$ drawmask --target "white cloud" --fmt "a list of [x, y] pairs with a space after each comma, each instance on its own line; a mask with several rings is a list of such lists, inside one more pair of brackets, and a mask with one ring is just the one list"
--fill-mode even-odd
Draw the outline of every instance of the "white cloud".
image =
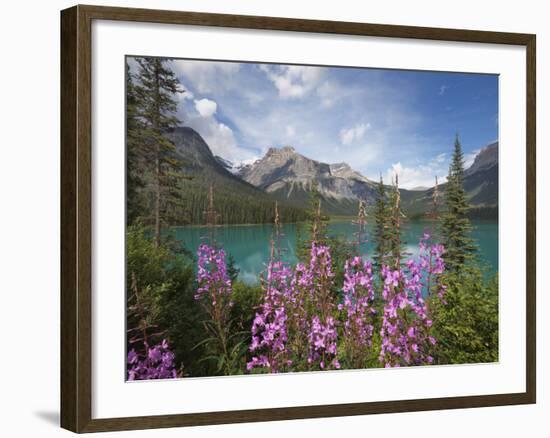
[[294, 136], [296, 132], [294, 126], [290, 125], [289, 124], [286, 128], [286, 133], [287, 137], [294, 137]]
[[349, 128], [343, 128], [340, 132], [340, 140], [343, 145], [347, 145], [352, 143], [363, 138], [365, 133], [370, 127], [370, 123], [361, 123]]
[[210, 117], [216, 113], [217, 108], [217, 104], [215, 101], [204, 98], [202, 99], [193, 101], [196, 109], [202, 117]]
[[226, 125], [222, 123], [217, 123], [211, 133], [206, 138], [207, 142], [216, 153], [218, 155], [228, 157], [226, 156], [231, 156], [230, 160], [231, 159], [235, 159], [235, 155], [231, 153], [231, 149], [233, 149], [237, 146], [235, 138], [232, 129]]
[[194, 99], [194, 94], [190, 91], [188, 87], [185, 86], [185, 84], [181, 83], [181, 85], [184, 91], [183, 93], [179, 93], [179, 97], [180, 101], [183, 101], [188, 99], [190, 100]]
[[196, 117], [189, 120], [188, 124], [198, 132], [206, 142], [212, 151], [214, 155], [218, 155], [233, 162], [238, 162], [250, 157], [246, 151], [239, 147], [232, 129], [225, 124], [219, 122], [213, 117], [203, 118], [205, 117]]
[[251, 106], [255, 107], [264, 102], [265, 98], [265, 96], [257, 92], [245, 90], [243, 90], [242, 95]]
[[448, 88], [448, 86], [446, 85], [441, 85], [438, 93], [441, 96], [445, 93]]
[[374, 167], [378, 168], [377, 163], [383, 155], [383, 146], [379, 143], [373, 142], [359, 144], [351, 148], [348, 147], [344, 148], [337, 144], [325, 149], [321, 151], [314, 147], [309, 149], [304, 154], [319, 161], [327, 163], [336, 163], [345, 162], [353, 169], [357, 171], [366, 177], [374, 180], [378, 180], [378, 176], [376, 179], [370, 178], [370, 175], [375, 173], [368, 171]]
[[337, 94], [337, 87], [333, 83], [329, 81], [325, 81], [322, 85], [317, 88], [317, 94], [321, 100], [321, 104], [324, 108], [328, 108], [332, 107], [335, 101]]
[[246, 160], [255, 160], [257, 157], [257, 152], [244, 148], [239, 144], [232, 128], [226, 124], [218, 121], [213, 113], [209, 118], [196, 113], [188, 115], [185, 119], [185, 124], [198, 132], [209, 146], [213, 154], [221, 157], [234, 163], [240, 163]]
[[270, 81], [274, 84], [278, 91], [279, 96], [283, 98], [301, 98], [307, 95], [317, 84], [321, 78], [322, 74], [322, 67], [296, 66], [282, 66], [272, 67], [264, 64], [259, 67], [267, 76]]
[[400, 162], [394, 163], [387, 171], [384, 179], [387, 184], [391, 183], [397, 174], [399, 181], [399, 186], [406, 189], [411, 189], [419, 187], [430, 187], [434, 186], [436, 175], [439, 183], [443, 183], [446, 179], [447, 171], [447, 157], [445, 153], [441, 153], [427, 163], [414, 166], [405, 166]]
[[435, 163], [440, 164], [445, 163], [447, 158], [447, 154], [445, 153], [441, 153], [435, 157], [433, 161]]
[[187, 78], [194, 88], [194, 90], [202, 94], [206, 93], [223, 92], [232, 84], [231, 80], [240, 69], [240, 64], [228, 62], [210, 62], [187, 60], [172, 60], [172, 66], [177, 76], [183, 75]]

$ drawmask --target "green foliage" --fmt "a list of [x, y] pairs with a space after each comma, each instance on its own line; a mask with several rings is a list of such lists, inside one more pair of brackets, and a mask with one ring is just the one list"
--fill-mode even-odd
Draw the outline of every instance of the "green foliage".
[[263, 299], [263, 291], [260, 284], [248, 284], [241, 281], [237, 281], [233, 283], [233, 289], [232, 298], [234, 303], [231, 312], [231, 316], [235, 323], [235, 329], [239, 331], [247, 330], [247, 336], [250, 337], [250, 328], [256, 312]]
[[[128, 108], [132, 123], [127, 123], [128, 151], [132, 150], [128, 158], [129, 190], [127, 194], [129, 198], [129, 221], [136, 220], [139, 216], [146, 222], [155, 221], [155, 243], [160, 244], [161, 222], [165, 222], [178, 215], [181, 210], [181, 195], [178, 189], [179, 182], [185, 177], [181, 172], [183, 163], [175, 153], [175, 146], [164, 134], [165, 130], [179, 125], [180, 121], [175, 115], [177, 108], [177, 94], [184, 92], [174, 72], [165, 66], [168, 61], [160, 58], [141, 57], [135, 58], [139, 69], [134, 77], [127, 66], [127, 90]], [[143, 195], [148, 201], [148, 205], [142, 205], [131, 178], [138, 174], [142, 184]]]
[[[213, 184], [213, 188], [216, 211], [219, 215], [218, 224], [246, 224], [273, 223], [275, 215], [274, 200], [265, 194], [251, 187], [247, 193], [241, 190], [240, 186], [236, 186], [213, 175], [204, 176], [199, 174], [190, 181], [181, 182], [179, 188], [183, 213], [176, 217], [172, 218], [171, 225], [206, 224], [205, 211], [208, 205], [209, 182]], [[305, 219], [306, 215], [304, 209], [283, 203], [279, 203], [279, 212], [284, 223], [294, 223]]]
[[146, 183], [144, 177], [143, 173], [140, 169], [144, 166], [142, 162], [143, 149], [143, 145], [141, 140], [144, 126], [139, 116], [137, 89], [134, 84], [134, 77], [130, 70], [129, 64], [126, 64], [126, 142], [127, 164], [127, 224], [134, 223], [142, 213], [146, 207], [146, 201], [142, 193]]
[[263, 298], [261, 286], [257, 285], [248, 285], [243, 282], [237, 281], [232, 284], [232, 296], [233, 305], [226, 326], [221, 328], [213, 319], [203, 319], [200, 324], [205, 328], [204, 332], [210, 334], [196, 345], [195, 349], [199, 348], [203, 350], [199, 363], [210, 367], [210, 375], [234, 375], [241, 374], [246, 370], [247, 354], [251, 338], [251, 328], [255, 313]]
[[[430, 303], [434, 325], [434, 336], [438, 340], [434, 353], [436, 362], [441, 364], [460, 363], [492, 362], [498, 360], [498, 285], [496, 277], [488, 281], [480, 270], [474, 266], [475, 259], [474, 254], [476, 248], [470, 236], [471, 228], [468, 218], [471, 214], [463, 187], [464, 181], [464, 166], [460, 142], [457, 137], [445, 193], [446, 209], [442, 219], [438, 212], [437, 191], [433, 192], [433, 206], [429, 216], [433, 221], [432, 234], [436, 236], [440, 219], [443, 242], [446, 249], [445, 258], [448, 273], [444, 280], [448, 290], [444, 296], [445, 304], [438, 298], [432, 298]], [[375, 208], [375, 237], [377, 244], [375, 259], [376, 264], [380, 265], [381, 255], [389, 252], [394, 260], [399, 254], [399, 243], [400, 214], [398, 202], [399, 193], [394, 190], [387, 205], [384, 189], [381, 181], [379, 188], [379, 198]], [[480, 216], [493, 213], [482, 209], [477, 209], [476, 214]], [[385, 233], [384, 225], [389, 223], [389, 232]], [[383, 246], [389, 244], [390, 250]]]
[[[210, 375], [210, 370], [203, 365], [196, 366], [204, 354], [204, 350], [193, 348], [205, 337], [200, 323], [204, 318], [203, 311], [194, 300], [195, 284], [193, 261], [187, 254], [176, 254], [166, 245], [157, 246], [146, 236], [151, 234], [146, 228], [139, 226], [132, 226], [127, 229], [126, 249], [127, 253], [127, 295], [129, 299], [129, 308], [133, 306], [134, 294], [131, 288], [133, 275], [145, 308], [145, 317], [149, 326], [154, 326], [154, 332], [159, 333], [169, 340], [172, 349], [176, 356], [176, 364], [183, 367], [183, 375]], [[128, 311], [127, 328], [140, 326], [140, 316]]]
[[[382, 368], [383, 364], [379, 359], [379, 355], [382, 343], [382, 338], [380, 334], [381, 324], [382, 318], [375, 317], [371, 319], [374, 327], [370, 346], [365, 346], [365, 356], [358, 361], [353, 359], [352, 357], [348, 357], [350, 348], [347, 344], [353, 345], [355, 340], [353, 338], [343, 337], [339, 340], [338, 351], [338, 359], [343, 369], [359, 369]], [[383, 306], [381, 303], [376, 313], [380, 316], [383, 312]], [[339, 321], [344, 321], [346, 317], [343, 311], [338, 317]], [[303, 369], [307, 370], [307, 366]]]
[[498, 220], [498, 207], [493, 207], [487, 206], [489, 207], [471, 207], [467, 213], [467, 217], [472, 220], [472, 219], [483, 220]]
[[334, 274], [334, 284], [333, 291], [340, 296], [341, 292], [339, 285], [343, 284], [345, 271], [345, 262], [353, 255], [353, 245], [348, 242], [344, 236], [329, 236], [327, 240], [327, 245], [331, 248], [332, 267]]
[[248, 348], [251, 341], [251, 329], [254, 317], [259, 307], [263, 300], [263, 292], [260, 284], [251, 285], [240, 281], [233, 282], [233, 291], [232, 296], [233, 302], [233, 306], [231, 310], [231, 330], [230, 335], [233, 342], [233, 351], [240, 352], [239, 356], [235, 358], [232, 374], [242, 374], [246, 368], [246, 362], [250, 360]]
[[231, 253], [228, 255], [227, 264], [227, 270], [229, 278], [232, 282], [233, 284], [236, 281], [240, 271], [240, 269], [236, 268], [235, 264], [235, 260]]
[[[212, 319], [206, 319], [201, 321], [206, 333], [211, 334], [197, 344], [193, 349], [203, 349], [204, 353], [198, 362], [200, 364], [210, 365], [214, 371], [208, 375], [231, 375], [242, 374], [246, 364], [245, 360], [245, 356], [247, 349], [247, 344], [244, 337], [245, 333], [237, 332], [225, 333], [224, 329]], [[229, 321], [230, 326], [233, 321]]]
[[498, 360], [498, 286], [497, 277], [487, 281], [482, 271], [474, 264], [476, 248], [470, 234], [472, 229], [469, 219], [470, 211], [464, 188], [464, 160], [460, 142], [457, 135], [445, 193], [446, 210], [442, 218], [441, 229], [445, 249], [444, 258], [447, 272], [444, 281], [447, 286], [443, 304], [438, 298], [432, 299], [434, 326], [434, 334], [439, 341], [436, 346], [435, 357], [437, 363], [443, 364], [493, 362]]
[[434, 335], [438, 341], [435, 352], [435, 361], [439, 364], [478, 363], [498, 361], [498, 283], [496, 275], [488, 281], [484, 280], [483, 272], [476, 268], [468, 266], [459, 273], [448, 274], [446, 279], [447, 289], [444, 298], [446, 305], [437, 298], [433, 298], [431, 303], [433, 315], [434, 329]]
[[452, 272], [460, 272], [467, 261], [471, 260], [476, 249], [470, 236], [471, 229], [472, 229], [468, 216], [469, 207], [464, 188], [464, 159], [460, 142], [457, 135], [452, 159], [447, 180], [445, 195], [446, 211], [443, 217], [442, 227], [443, 243], [446, 250], [444, 258], [448, 270]]

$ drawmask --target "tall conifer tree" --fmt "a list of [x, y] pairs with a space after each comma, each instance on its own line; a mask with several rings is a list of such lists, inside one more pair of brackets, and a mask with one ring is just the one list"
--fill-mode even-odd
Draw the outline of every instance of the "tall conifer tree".
[[160, 245], [161, 223], [178, 202], [178, 192], [177, 187], [181, 172], [182, 163], [175, 153], [175, 148], [172, 142], [163, 135], [168, 129], [178, 126], [180, 122], [175, 114], [177, 110], [177, 94], [184, 92], [179, 81], [173, 71], [166, 65], [168, 60], [158, 58], [145, 57], [136, 59], [139, 69], [137, 76], [139, 80], [137, 87], [139, 115], [144, 125], [144, 139], [147, 159], [152, 164], [153, 184], [153, 199], [154, 237], [156, 246]]
[[126, 142], [127, 164], [127, 223], [132, 225], [139, 216], [143, 214], [145, 207], [141, 196], [141, 190], [145, 185], [142, 168], [143, 168], [142, 158], [143, 150], [143, 144], [142, 139], [144, 126], [139, 115], [138, 101], [139, 101], [138, 91], [134, 82], [134, 76], [131, 71], [129, 64], [127, 62], [126, 67]]
[[440, 218], [440, 202], [439, 185], [438, 178], [439, 177], [435, 176], [435, 184], [433, 188], [432, 197], [432, 202], [430, 210], [425, 215], [427, 219], [431, 222], [430, 231], [431, 236], [434, 241], [439, 242], [440, 232], [439, 234]]
[[377, 196], [375, 206], [374, 218], [375, 226], [374, 232], [375, 248], [374, 260], [378, 269], [381, 269], [389, 252], [389, 215], [390, 213], [386, 196], [386, 190], [383, 181], [382, 175], [380, 175], [380, 180], [377, 186]]
[[315, 179], [311, 184], [311, 189], [309, 193], [309, 200], [307, 212], [307, 220], [305, 224], [305, 236], [302, 237], [302, 233], [299, 229], [299, 235], [297, 239], [297, 253], [300, 259], [304, 261], [308, 261], [311, 250], [312, 243], [315, 242], [319, 245], [326, 245], [329, 243], [328, 232], [328, 224], [329, 218], [323, 213], [322, 196], [318, 188], [318, 183]]
[[467, 215], [469, 208], [464, 187], [464, 158], [460, 141], [457, 133], [455, 141], [454, 150], [447, 180], [445, 196], [446, 211], [443, 217], [442, 226], [442, 235], [445, 248], [445, 255], [444, 255], [446, 266], [449, 271], [457, 273], [461, 271], [465, 263], [472, 258], [476, 248], [470, 235], [472, 228]]
[[402, 227], [405, 216], [401, 208], [401, 200], [400, 196], [398, 175], [396, 173], [390, 197], [389, 214], [388, 241], [389, 262], [386, 263], [394, 269], [398, 269], [401, 266], [404, 250], [405, 243], [402, 239]]
[[362, 255], [362, 247], [367, 241], [367, 223], [366, 202], [360, 198], [358, 205], [358, 211], [357, 218], [351, 223], [356, 226], [356, 230], [354, 233], [354, 238], [353, 245], [355, 248], [355, 255], [361, 257]]

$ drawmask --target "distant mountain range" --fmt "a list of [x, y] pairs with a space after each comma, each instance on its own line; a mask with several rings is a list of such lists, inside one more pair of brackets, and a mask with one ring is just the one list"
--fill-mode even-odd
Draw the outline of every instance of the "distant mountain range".
[[209, 181], [216, 184], [222, 184], [231, 186], [238, 191], [253, 195], [262, 195], [263, 192], [240, 178], [229, 171], [227, 167], [222, 164], [219, 157], [214, 156], [211, 150], [200, 134], [191, 128], [187, 127], [177, 127], [167, 131], [165, 135], [174, 145], [176, 150], [176, 154], [183, 163], [182, 173], [189, 174], [202, 181]]
[[[250, 165], [241, 168], [238, 174], [243, 180], [267, 192], [275, 195], [280, 199], [284, 199], [300, 204], [306, 199], [314, 181], [318, 183], [318, 189], [324, 198], [327, 212], [331, 214], [354, 214], [357, 208], [356, 202], [361, 199], [372, 205], [376, 198], [377, 183], [372, 181], [353, 169], [346, 163], [329, 164], [310, 159], [296, 152], [294, 148], [286, 146], [280, 149], [270, 148], [263, 158]], [[465, 187], [471, 205], [477, 207], [496, 207], [498, 203], [498, 143], [494, 143], [482, 149], [476, 157], [473, 163], [465, 172]], [[417, 188], [413, 190], [401, 189], [403, 208], [411, 213], [420, 214], [426, 211], [430, 206], [434, 188]], [[439, 187], [442, 194], [445, 190], [445, 183]]]
[[498, 206], [498, 142], [495, 142], [482, 149], [477, 155], [472, 165], [465, 171], [465, 188], [469, 195], [469, 200], [472, 205], [489, 206]]
[[375, 200], [376, 184], [354, 170], [346, 163], [329, 164], [310, 159], [296, 152], [294, 148], [288, 146], [279, 149], [275, 148], [270, 148], [263, 158], [250, 165], [244, 167], [237, 173], [243, 180], [282, 200], [286, 200], [298, 205], [304, 205], [315, 182], [324, 200], [324, 207], [327, 213], [346, 215], [355, 213], [357, 209], [357, 203], [358, 199]]
[[[187, 127], [180, 127], [170, 131], [167, 136], [175, 143], [178, 154], [186, 164], [184, 171], [200, 174], [202, 180], [219, 184], [245, 196], [256, 196], [271, 202], [276, 199], [289, 206], [303, 207], [309, 198], [309, 193], [315, 183], [323, 198], [323, 206], [327, 214], [336, 215], [356, 215], [358, 199], [363, 199], [370, 205], [375, 204], [377, 184], [350, 167], [348, 163], [329, 164], [314, 160], [299, 153], [292, 147], [270, 148], [264, 157], [250, 164], [238, 166], [222, 157], [214, 155], [207, 144], [197, 132]], [[471, 166], [465, 171], [465, 187], [470, 204], [475, 207], [496, 210], [498, 205], [498, 141], [485, 147], [479, 152]], [[424, 214], [430, 207], [433, 188], [418, 188], [412, 190], [400, 189], [404, 212], [412, 216]], [[439, 187], [441, 193], [445, 192], [445, 183]]]
[[[482, 148], [475, 158], [471, 166], [465, 170], [464, 186], [469, 203], [472, 208], [472, 213], [474, 217], [495, 219], [498, 215], [498, 174], [498, 142], [494, 142]], [[434, 187], [421, 191], [416, 191], [402, 190], [403, 208], [407, 211], [410, 216], [420, 215], [429, 210], [432, 200]], [[441, 184], [438, 188], [440, 195], [444, 196], [446, 184]]]
[[[213, 185], [215, 196], [215, 208], [219, 216], [219, 223], [233, 224], [270, 222], [274, 216], [274, 205], [277, 198], [257, 187], [247, 182], [232, 172], [232, 167], [231, 163], [213, 154], [210, 148], [200, 134], [188, 127], [178, 127], [167, 130], [164, 135], [175, 145], [175, 155], [183, 164], [181, 173], [190, 179], [186, 179], [181, 188], [181, 201], [188, 216], [179, 218], [178, 224], [204, 224], [206, 219], [205, 213], [208, 203], [209, 186]], [[300, 208], [288, 202], [279, 202], [280, 214], [288, 221], [296, 221], [305, 219], [305, 212]]]

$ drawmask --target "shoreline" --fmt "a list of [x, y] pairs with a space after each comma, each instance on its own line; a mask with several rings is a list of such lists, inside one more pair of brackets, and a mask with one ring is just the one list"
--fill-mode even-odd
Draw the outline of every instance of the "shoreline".
[[[269, 222], [264, 223], [250, 223], [228, 224], [221, 224], [209, 227], [215, 228], [243, 227], [264, 226], [274, 226]], [[351, 216], [347, 217], [343, 216], [330, 217], [329, 223], [351, 222], [355, 220], [355, 216]], [[168, 226], [169, 229], [182, 228], [210, 228], [205, 224], [190, 224], [188, 225], [174, 225]], [[495, 219], [470, 219], [470, 222], [475, 223], [490, 223], [498, 225], [499, 221]], [[429, 223], [434, 221], [427, 219], [412, 219], [414, 220], [405, 221], [405, 225], [408, 223]], [[307, 222], [285, 222], [281, 225], [302, 224]], [[372, 222], [367, 221], [367, 226], [371, 226]]]

